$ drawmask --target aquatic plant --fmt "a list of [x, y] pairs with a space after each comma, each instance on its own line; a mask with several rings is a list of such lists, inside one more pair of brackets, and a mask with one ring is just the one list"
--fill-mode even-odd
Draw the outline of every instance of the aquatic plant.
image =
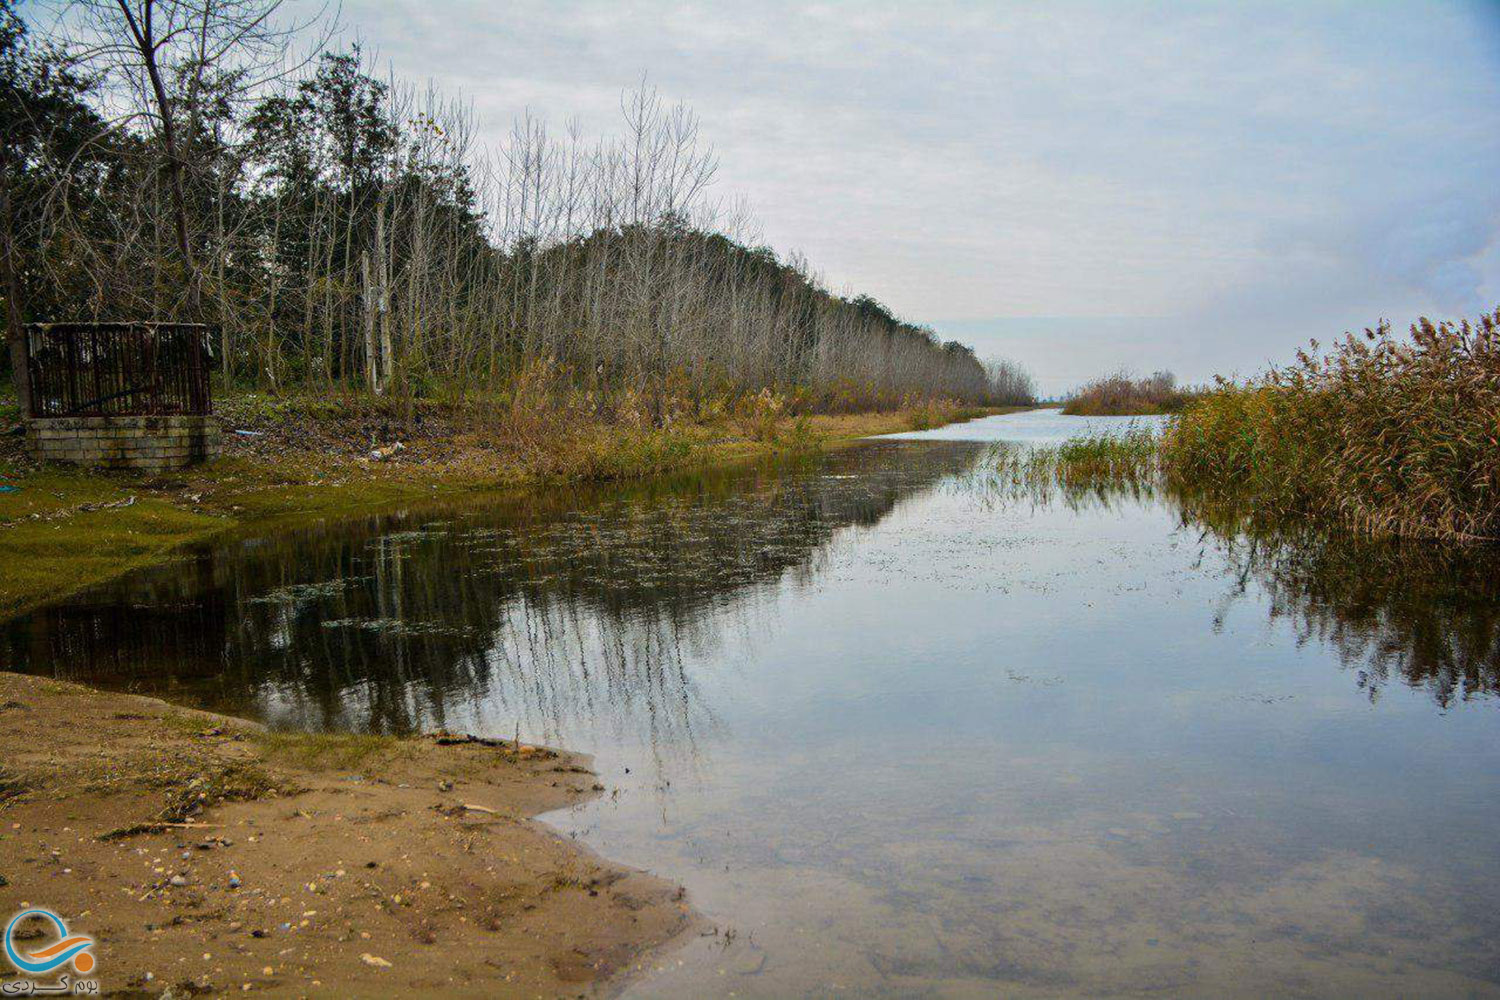
[[994, 466], [1001, 476], [1013, 482], [1034, 485], [1055, 484], [1064, 488], [1153, 483], [1159, 472], [1159, 440], [1152, 428], [1134, 422], [1122, 433], [1097, 432], [1072, 438], [1057, 445], [1001, 450], [995, 456]]
[[326, 629], [354, 628], [394, 636], [445, 636], [464, 637], [472, 635], [473, 630], [470, 626], [462, 624], [451, 624], [438, 621], [411, 620], [395, 618], [344, 618], [321, 621], [321, 626]]
[[1030, 446], [1012, 443], [998, 443], [964, 475], [956, 478], [954, 487], [967, 495], [982, 497], [986, 506], [1004, 506], [1020, 502], [1039, 507], [1059, 503], [1072, 510], [1110, 509], [1122, 502], [1146, 500], [1157, 495], [1161, 485], [1158, 438], [1150, 427], [1133, 424], [1122, 433], [1093, 433], [1048, 446]]
[[1500, 310], [1471, 322], [1433, 324], [1424, 317], [1411, 327], [1409, 338], [1394, 337], [1385, 322], [1359, 336], [1347, 335], [1327, 355], [1299, 350], [1296, 364], [1239, 385], [1224, 380], [1185, 410], [1163, 435], [1162, 462], [1172, 488], [1250, 506], [1269, 517], [1307, 517], [1340, 522], [1368, 533], [1463, 540], [1500, 540]]
[[1143, 427], [1117, 437], [1098, 435], [1047, 447], [999, 446], [955, 485], [989, 504], [1059, 504], [1075, 510], [1107, 510], [1159, 497], [1174, 507], [1183, 534], [1196, 537], [1204, 555], [1218, 553], [1229, 587], [1216, 618], [1222, 620], [1230, 605], [1252, 594], [1266, 598], [1269, 618], [1290, 624], [1300, 641], [1316, 641], [1332, 647], [1373, 701], [1392, 682], [1427, 691], [1439, 706], [1500, 695], [1500, 548], [1484, 545], [1442, 545], [1416, 538], [1376, 537], [1348, 530], [1342, 523], [1283, 512], [1275, 505], [1250, 503], [1232, 484], [1221, 490], [1184, 490], [1162, 471], [1162, 439]]
[[328, 580], [279, 586], [264, 593], [244, 598], [246, 603], [296, 606], [338, 597], [353, 585], [365, 583], [371, 579], [367, 576], [336, 577]]

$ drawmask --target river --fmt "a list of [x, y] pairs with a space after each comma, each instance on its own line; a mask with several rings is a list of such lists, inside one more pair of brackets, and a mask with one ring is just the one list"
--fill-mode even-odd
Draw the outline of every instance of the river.
[[623, 486], [363, 515], [214, 543], [1, 626], [0, 646], [13, 668], [162, 696], [292, 727], [403, 731], [438, 727], [546, 742], [594, 754], [606, 795], [544, 819], [604, 855], [682, 883], [717, 931], [653, 960], [629, 989], [637, 996], [1500, 996], [1500, 562], [1493, 554], [1248, 528], [1191, 512], [1158, 491], [1023, 490], [994, 477], [995, 452], [1125, 425], [1033, 411], [867, 442], [826, 453]]

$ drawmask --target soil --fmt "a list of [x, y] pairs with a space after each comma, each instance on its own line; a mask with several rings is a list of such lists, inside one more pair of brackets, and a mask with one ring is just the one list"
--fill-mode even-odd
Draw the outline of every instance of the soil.
[[[593, 996], [615, 992], [652, 952], [691, 932], [699, 922], [678, 886], [606, 862], [531, 819], [539, 813], [605, 793], [580, 756], [545, 748], [437, 734], [417, 738], [269, 733], [252, 723], [42, 678], [0, 672], [0, 919], [33, 906], [53, 910], [73, 933], [94, 938], [95, 967], [86, 975], [64, 968], [74, 979], [97, 979], [103, 995], [155, 997], [247, 992], [275, 996]], [[35, 952], [48, 941], [24, 925], [17, 943]], [[21, 978], [6, 968], [0, 986]]]

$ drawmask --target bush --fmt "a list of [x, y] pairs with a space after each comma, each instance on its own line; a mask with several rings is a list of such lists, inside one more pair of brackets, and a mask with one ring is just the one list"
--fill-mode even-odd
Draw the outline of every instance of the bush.
[[1178, 412], [1196, 395], [1195, 391], [1177, 388], [1175, 375], [1167, 371], [1159, 371], [1146, 378], [1138, 378], [1127, 372], [1122, 371], [1087, 382], [1067, 398], [1063, 410], [1065, 414], [1090, 416], [1113, 415], [1145, 415]]
[[775, 443], [780, 433], [780, 421], [785, 405], [786, 399], [767, 386], [757, 394], [743, 396], [735, 406], [736, 419], [743, 434], [751, 440]]

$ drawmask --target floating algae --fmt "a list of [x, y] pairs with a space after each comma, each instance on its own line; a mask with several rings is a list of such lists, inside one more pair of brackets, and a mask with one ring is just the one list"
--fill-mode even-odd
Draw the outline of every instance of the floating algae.
[[367, 582], [373, 578], [368, 576], [352, 576], [322, 581], [281, 586], [260, 595], [246, 599], [246, 603], [255, 604], [296, 605], [339, 596], [353, 584]]
[[416, 621], [392, 618], [375, 618], [371, 619], [345, 618], [321, 622], [323, 628], [354, 628], [396, 636], [412, 636], [437, 635], [463, 637], [471, 637], [477, 634], [477, 630], [471, 626], [457, 625], [440, 622]]

